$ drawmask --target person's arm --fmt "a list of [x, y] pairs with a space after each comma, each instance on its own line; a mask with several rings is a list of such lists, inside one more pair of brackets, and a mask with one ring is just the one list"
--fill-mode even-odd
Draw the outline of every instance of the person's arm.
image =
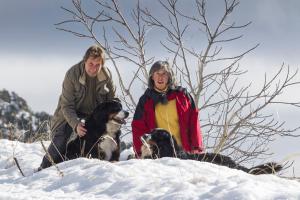
[[64, 116], [69, 125], [70, 125], [75, 132], [76, 132], [76, 128], [80, 121], [77, 118], [77, 116], [75, 108], [75, 93], [74, 84], [70, 78], [70, 74], [68, 73], [67, 73], [64, 79], [62, 88], [61, 103], [61, 108]]
[[191, 143], [191, 147], [192, 151], [191, 153], [200, 153], [204, 151], [203, 143], [202, 134], [200, 126], [199, 117], [199, 109], [197, 108], [191, 95], [187, 93], [187, 96], [190, 102], [189, 115], [189, 120], [188, 122], [190, 139]]
[[134, 150], [138, 158], [141, 154], [141, 148], [142, 144], [141, 140], [141, 136], [148, 132], [149, 132], [149, 130], [146, 119], [146, 114], [144, 110], [145, 102], [145, 101], [144, 97], [141, 97], [139, 101], [135, 111], [133, 120], [131, 125], [132, 127], [133, 145]]

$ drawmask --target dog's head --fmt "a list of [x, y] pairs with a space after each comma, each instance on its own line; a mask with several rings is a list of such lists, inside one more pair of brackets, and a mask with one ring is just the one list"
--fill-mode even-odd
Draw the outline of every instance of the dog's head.
[[126, 123], [125, 120], [128, 116], [130, 114], [126, 111], [122, 109], [122, 105], [119, 101], [115, 100], [110, 101], [104, 102], [97, 106], [92, 115], [92, 118], [97, 122], [99, 122], [106, 123], [110, 121], [113, 123], [121, 125]]
[[142, 136], [141, 139], [143, 144], [141, 148], [142, 153], [141, 157], [144, 158], [153, 158], [151, 159], [166, 157], [175, 157], [176, 152], [179, 148], [175, 140], [168, 131], [167, 131], [163, 129], [158, 128], [154, 129], [149, 133]]

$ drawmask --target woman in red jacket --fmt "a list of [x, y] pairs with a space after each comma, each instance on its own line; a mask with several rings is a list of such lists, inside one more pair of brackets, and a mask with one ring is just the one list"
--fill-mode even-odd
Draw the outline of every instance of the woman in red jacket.
[[168, 62], [162, 61], [157, 61], [151, 67], [149, 75], [148, 88], [140, 98], [136, 109], [132, 123], [133, 141], [133, 146], [138, 158], [141, 154], [141, 149], [142, 143], [140, 137], [155, 128], [162, 128], [168, 130], [174, 137], [177, 143], [185, 152], [192, 153], [200, 153], [203, 151], [202, 136], [198, 116], [198, 110], [191, 95], [187, 91], [186, 89], [175, 85], [174, 81], [174, 77], [169, 65]]

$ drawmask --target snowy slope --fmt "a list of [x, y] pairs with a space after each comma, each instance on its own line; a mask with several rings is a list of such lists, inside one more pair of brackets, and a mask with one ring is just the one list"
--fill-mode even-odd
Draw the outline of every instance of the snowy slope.
[[[14, 141], [10, 141], [3, 139], [0, 143], [0, 199], [8, 200], [13, 199], [101, 199], [139, 199], [143, 200], [148, 199], [220, 199], [224, 200], [241, 199], [300, 199], [300, 182], [285, 179], [272, 175], [253, 176], [240, 171], [208, 163], [192, 161], [184, 161], [172, 158], [167, 158], [155, 160], [132, 160], [113, 163], [91, 159], [82, 158], [62, 163], [57, 165], [63, 175], [59, 174], [55, 167], [49, 168], [33, 174], [33, 169], [39, 166], [43, 155], [43, 151], [40, 143], [26, 144]], [[13, 160], [13, 156], [17, 157], [21, 167], [27, 177], [22, 177]]]

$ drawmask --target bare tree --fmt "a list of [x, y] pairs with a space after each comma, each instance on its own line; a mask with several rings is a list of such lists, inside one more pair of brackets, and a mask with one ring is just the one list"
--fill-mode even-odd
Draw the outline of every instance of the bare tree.
[[[258, 44], [235, 55], [227, 55], [223, 47], [243, 38], [242, 34], [234, 36], [249, 26], [251, 22], [239, 25], [230, 18], [232, 14], [237, 8], [240, 2], [236, 0], [229, 0], [219, 1], [223, 6], [222, 12], [218, 13], [219, 18], [212, 21], [207, 16], [208, 8], [206, 0], [200, 0], [188, 1], [193, 10], [184, 8], [183, 4], [187, 4], [187, 1], [169, 0], [151, 1], [152, 7], [143, 6], [147, 1], [134, 1], [100, 0], [88, 1], [72, 0], [73, 8], [61, 8], [70, 14], [71, 18], [57, 24], [57, 29], [71, 33], [79, 37], [91, 39], [106, 49], [109, 58], [117, 74], [122, 98], [129, 110], [133, 113], [136, 106], [136, 99], [142, 94], [136, 94], [136, 85], [145, 88], [148, 78], [147, 67], [153, 62], [155, 54], [150, 49], [160, 49], [169, 60], [176, 75], [179, 84], [187, 88], [193, 96], [201, 112], [201, 122], [208, 151], [221, 152], [234, 157], [239, 162], [247, 161], [268, 156], [268, 144], [277, 136], [298, 136], [295, 131], [300, 127], [290, 129], [283, 126], [285, 122], [278, 121], [272, 114], [268, 114], [267, 110], [270, 106], [280, 104], [300, 108], [300, 102], [290, 102], [277, 100], [288, 88], [300, 84], [296, 79], [297, 72], [291, 72], [289, 67], [283, 64], [275, 75], [269, 77], [265, 74], [263, 86], [254, 92], [250, 82], [247, 86], [242, 86], [240, 79], [247, 72], [241, 69], [239, 63], [242, 58], [257, 48]], [[93, 4], [93, 10], [85, 10], [85, 4]], [[77, 28], [73, 25], [79, 25], [84, 28]], [[124, 65], [126, 69], [126, 77], [124, 73]]]

